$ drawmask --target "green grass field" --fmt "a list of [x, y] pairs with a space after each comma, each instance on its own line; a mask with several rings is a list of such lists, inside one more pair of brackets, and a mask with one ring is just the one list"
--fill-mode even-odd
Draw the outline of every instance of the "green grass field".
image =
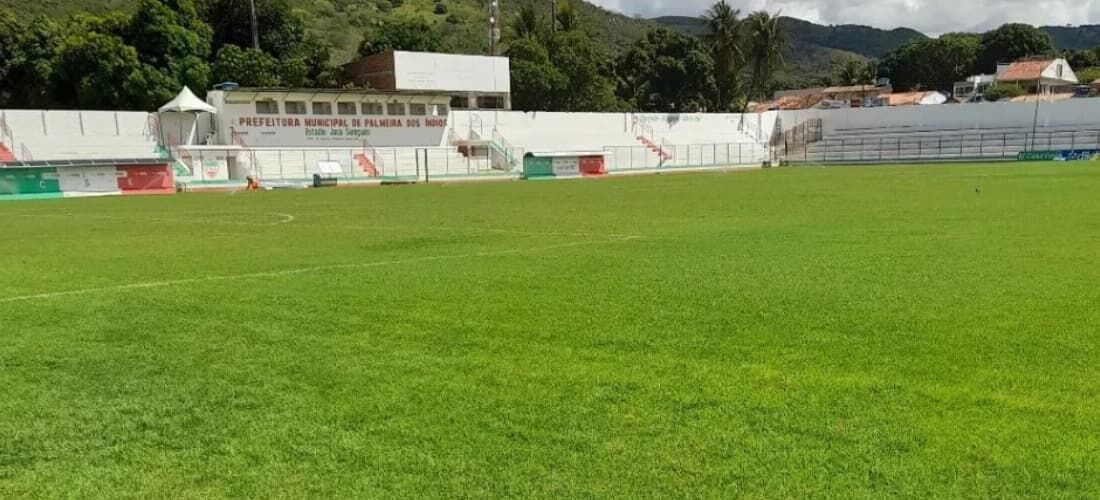
[[572, 181], [17, 202], [1, 204], [0, 357], [0, 497], [586, 497], [1098, 497], [1100, 486], [1100, 166], [1044, 164], [807, 168]]

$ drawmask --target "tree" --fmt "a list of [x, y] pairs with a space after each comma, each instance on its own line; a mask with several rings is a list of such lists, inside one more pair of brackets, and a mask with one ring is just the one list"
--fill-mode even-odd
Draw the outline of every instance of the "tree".
[[1084, 68], [1100, 66], [1100, 54], [1098, 54], [1098, 50], [1094, 48], [1086, 50], [1073, 50], [1067, 51], [1062, 55], [1067, 61], [1072, 68]]
[[1100, 79], [1100, 67], [1096, 66], [1086, 67], [1075, 71], [1078, 81], [1082, 84], [1089, 84], [1099, 79]]
[[278, 62], [275, 58], [263, 51], [259, 51], [252, 48], [242, 49], [235, 45], [225, 45], [218, 51], [213, 66], [213, 73], [216, 81], [233, 81], [247, 87], [272, 87], [277, 86], [281, 83], [278, 74]]
[[715, 85], [713, 77], [713, 58], [698, 39], [679, 34], [663, 28], [651, 31], [617, 59], [616, 64], [620, 96], [642, 111], [671, 112], [700, 111], [708, 109], [710, 100], [715, 93]]
[[510, 60], [512, 103], [514, 109], [529, 111], [547, 111], [561, 108], [559, 96], [568, 91], [568, 80], [551, 62], [547, 49], [535, 39], [525, 38], [511, 43], [506, 53]]
[[833, 82], [838, 85], [850, 85], [873, 84], [877, 77], [877, 65], [872, 61], [867, 61], [854, 57], [845, 57], [834, 60], [834, 73]]
[[365, 34], [359, 48], [359, 54], [364, 57], [384, 52], [388, 50], [401, 50], [431, 52], [439, 52], [443, 45], [443, 40], [433, 24], [420, 17], [411, 18], [396, 18], [383, 23], [379, 23], [374, 29]]
[[1003, 25], [982, 35], [974, 71], [980, 73], [994, 73], [998, 63], [1006, 63], [1013, 62], [1025, 57], [1034, 56], [1049, 55], [1053, 53], [1053, 42], [1049, 34], [1027, 24], [1012, 23]]
[[185, 85], [200, 93], [204, 92], [211, 83], [211, 69], [208, 63], [213, 35], [210, 27], [201, 20], [191, 0], [141, 0], [139, 9], [127, 23], [123, 30], [123, 40], [137, 50], [138, 57], [141, 62], [156, 68], [176, 82], [175, 86]]
[[988, 101], [997, 101], [1005, 99], [1011, 99], [1025, 94], [1025, 92], [1019, 85], [1015, 84], [998, 83], [991, 86], [984, 91], [983, 98]]
[[512, 25], [513, 32], [516, 39], [533, 39], [539, 32], [540, 18], [538, 11], [533, 3], [525, 3], [520, 6]]
[[79, 109], [151, 109], [170, 99], [178, 91], [173, 80], [153, 67], [142, 63], [135, 48], [124, 44], [122, 40], [112, 35], [92, 32], [72, 33], [65, 38], [51, 81], [51, 99], [54, 105]]
[[767, 93], [776, 72], [783, 64], [782, 52], [786, 45], [785, 36], [779, 24], [779, 15], [769, 15], [766, 11], [758, 11], [749, 15], [741, 25], [744, 30], [745, 56], [752, 75], [749, 98], [767, 98]]
[[[289, 0], [255, 0], [260, 48], [278, 60], [291, 57], [297, 54], [306, 38], [305, 22], [293, 10]], [[253, 44], [251, 14], [250, 0], [206, 0], [202, 2], [201, 17], [211, 26], [213, 37], [212, 50], [216, 52], [226, 45], [251, 48]]]
[[[305, 22], [301, 14], [292, 8], [293, 3], [289, 0], [254, 0], [256, 5], [257, 21], [261, 51], [273, 58], [287, 84], [298, 86], [334, 86], [333, 69], [330, 65], [330, 45], [307, 32]], [[250, 0], [202, 0], [201, 17], [211, 26], [213, 34], [212, 50], [217, 55], [223, 47], [232, 45], [240, 49], [253, 46], [251, 24]], [[249, 55], [253, 62], [266, 64], [257, 54]], [[269, 74], [260, 80], [271, 79]], [[179, 0], [160, 0], [165, 1], [183, 1]]]
[[969, 34], [946, 34], [936, 39], [914, 39], [891, 51], [882, 58], [879, 65], [880, 73], [890, 78], [893, 86], [898, 89], [908, 90], [918, 87], [949, 91], [953, 89], [954, 83], [962, 80], [969, 75], [979, 49], [979, 37]]
[[550, 37], [547, 47], [551, 63], [565, 77], [567, 86], [558, 92], [555, 100], [558, 104], [558, 111], [581, 111], [600, 112], [617, 111], [624, 108], [623, 103], [616, 98], [609, 74], [611, 68], [603, 62], [609, 60], [610, 56], [601, 52], [588, 35], [579, 31], [559, 31]]
[[125, 27], [123, 37], [126, 42], [137, 49], [139, 58], [142, 62], [158, 67], [167, 66], [173, 61], [194, 57], [205, 60], [210, 56], [213, 33], [210, 27], [199, 18], [197, 11], [191, 0], [140, 0], [138, 9]]
[[0, 11], [0, 62], [0, 105], [10, 108], [40, 108], [51, 107], [50, 88], [54, 70], [62, 47], [62, 38], [60, 26], [48, 18], [39, 16], [26, 23], [16, 21], [14, 16]]
[[732, 9], [725, 0], [721, 0], [710, 8], [703, 16], [706, 32], [705, 39], [710, 48], [715, 66], [716, 94], [715, 111], [731, 111], [734, 107], [735, 95], [740, 87], [740, 75], [744, 62], [743, 52], [740, 48], [741, 23], [738, 10]]

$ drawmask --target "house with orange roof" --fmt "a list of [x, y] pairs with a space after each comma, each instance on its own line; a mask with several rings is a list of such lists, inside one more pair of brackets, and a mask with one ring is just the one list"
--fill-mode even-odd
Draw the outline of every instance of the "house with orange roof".
[[1078, 83], [1078, 79], [1067, 61], [1062, 58], [1045, 58], [1041, 59], [1027, 59], [1008, 64], [999, 64], [995, 78], [998, 83], [1013, 83], [1019, 85], [1029, 93], [1057, 93], [1067, 91], [1072, 92], [1072, 88]]
[[943, 104], [949, 99], [947, 95], [938, 91], [912, 91], [908, 92], [899, 92], [882, 95], [880, 98], [882, 105], [888, 106], [936, 105]]

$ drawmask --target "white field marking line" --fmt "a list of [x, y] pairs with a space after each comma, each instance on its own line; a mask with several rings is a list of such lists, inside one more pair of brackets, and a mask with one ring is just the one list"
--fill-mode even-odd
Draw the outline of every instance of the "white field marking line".
[[[64, 218], [82, 217], [109, 220], [126, 220], [160, 222], [216, 224], [239, 226], [277, 226], [297, 221], [294, 215], [271, 212], [264, 215], [280, 217], [281, 221], [259, 224], [239, 221], [205, 218], [192, 218], [188, 219], [176, 218], [148, 217], [134, 218], [117, 216], [90, 214], [11, 214], [20, 217], [41, 217]], [[540, 237], [607, 238], [648, 239], [652, 240], [664, 238], [639, 235], [614, 233], [570, 232], [551, 232], [529, 231], [489, 228], [468, 227], [468, 228], [433, 225], [422, 229], [442, 231], [505, 234]], [[309, 226], [318, 229], [330, 228], [335, 229], [348, 229], [366, 231], [374, 230], [381, 231], [406, 231], [419, 226], [395, 226], [377, 225], [367, 226], [357, 225], [326, 224]], [[218, 214], [217, 217], [247, 217], [255, 214]]]
[[[109, 220], [137, 220], [159, 222], [203, 223], [253, 226], [272, 226], [291, 223], [296, 220], [295, 216], [289, 214], [275, 213], [265, 213], [264, 215], [280, 217], [281, 221], [264, 224], [256, 224], [245, 222], [216, 219], [198, 218], [186, 219], [151, 217], [136, 218], [91, 214], [70, 214], [12, 214], [21, 217], [38, 217], [67, 218], [80, 217]], [[462, 232], [476, 232], [530, 236], [559, 237], [589, 237], [647, 239], [650, 237], [638, 235], [614, 233], [570, 232], [548, 232], [469, 227], [468, 228], [431, 225], [428, 229], [441, 231]], [[352, 229], [357, 230], [403, 231], [418, 227], [416, 226], [397, 226], [375, 225], [368, 226], [356, 225], [326, 224], [322, 225], [310, 225], [314, 228]], [[221, 214], [220, 217], [245, 217], [253, 214]]]
[[[281, 220], [267, 223], [253, 223], [241, 221], [195, 218], [191, 219], [152, 217], [138, 217], [134, 218], [128, 217], [92, 214], [70, 214], [12, 214], [18, 217], [72, 218], [80, 217], [94, 219], [111, 220], [186, 223], [196, 223], [253, 226], [274, 226], [291, 223], [295, 220], [295, 216], [289, 214], [275, 213], [265, 213], [261, 215], [277, 217]], [[225, 215], [225, 217], [246, 217], [254, 214], [235, 214], [233, 215]]]
[[0, 304], [111, 292], [159, 288], [208, 282], [263, 278], [274, 278], [316, 272], [349, 269], [359, 269], [433, 261], [509, 255], [530, 252], [536, 252], [582, 246], [609, 244], [639, 239], [634, 237], [624, 237], [606, 240], [574, 242], [531, 248], [516, 248], [505, 250], [476, 252], [460, 254], [430, 256], [395, 260], [304, 267], [282, 270], [229, 275], [220, 275], [160, 281], [143, 282], [112, 286], [69, 290], [0, 298]]
[[[428, 229], [457, 232], [479, 232], [501, 234], [510, 234], [528, 236], [565, 237], [595, 237], [625, 239], [643, 239], [649, 237], [638, 235], [607, 233], [565, 232], [544, 232], [472, 227], [464, 228], [432, 225]], [[374, 225], [370, 226], [352, 225], [314, 225], [310, 227], [341, 229], [397, 231], [407, 230], [417, 226], [392, 226]]]

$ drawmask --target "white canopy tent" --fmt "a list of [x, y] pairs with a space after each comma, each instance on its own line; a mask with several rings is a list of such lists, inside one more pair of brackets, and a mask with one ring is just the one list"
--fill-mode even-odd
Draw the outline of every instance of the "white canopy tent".
[[216, 113], [216, 108], [197, 98], [189, 88], [185, 86], [177, 96], [173, 100], [159, 108], [159, 112], [175, 112], [179, 113], [192, 112], [201, 112]]
[[197, 114], [206, 113], [217, 114], [217, 109], [198, 98], [186, 85], [176, 97], [158, 109], [158, 120], [161, 124], [160, 128], [161, 132], [160, 142], [170, 148], [172, 144], [165, 144], [163, 128], [165, 113], [173, 113], [178, 124], [179, 130], [178, 146], [191, 141], [183, 137], [184, 117], [190, 114], [192, 117], [190, 129], [195, 126]]

